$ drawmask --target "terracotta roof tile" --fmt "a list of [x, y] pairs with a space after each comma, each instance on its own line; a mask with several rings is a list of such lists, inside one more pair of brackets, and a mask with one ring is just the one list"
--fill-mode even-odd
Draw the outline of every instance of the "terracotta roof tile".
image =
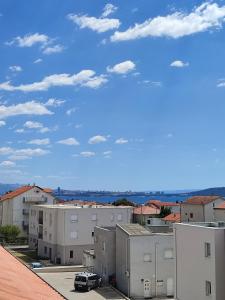
[[142, 207], [138, 207], [134, 208], [134, 214], [135, 214], [142, 215], [140, 214], [147, 215], [156, 215], [160, 213], [160, 209], [156, 208], [157, 207], [147, 206], [140, 206]]
[[6, 200], [11, 199], [32, 189], [35, 186], [23, 186], [13, 191], [7, 193], [0, 197], [0, 201], [2, 201]]
[[194, 196], [192, 197], [187, 199], [184, 203], [189, 204], [207, 204], [214, 201], [215, 200], [222, 197], [218, 196]]
[[225, 209], [225, 201], [219, 205], [213, 208], [216, 209]]
[[172, 213], [162, 219], [165, 221], [174, 222], [180, 222], [181, 219], [180, 214], [181, 213]]
[[0, 299], [3, 300], [58, 300], [62, 300], [65, 299], [53, 289], [39, 277], [20, 262], [9, 253], [2, 247], [0, 247]]
[[163, 207], [161, 206], [168, 207], [172, 207], [179, 206], [179, 204], [174, 202], [165, 202], [158, 200], [150, 200], [146, 202], [146, 205], [153, 205], [159, 208]]

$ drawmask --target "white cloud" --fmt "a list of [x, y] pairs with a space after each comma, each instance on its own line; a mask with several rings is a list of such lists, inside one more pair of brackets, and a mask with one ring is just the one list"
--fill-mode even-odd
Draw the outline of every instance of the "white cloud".
[[132, 61], [128, 60], [123, 62], [122, 62], [113, 66], [114, 67], [109, 67], [108, 65], [107, 70], [107, 71], [113, 73], [121, 74], [125, 74], [135, 69], [136, 66]]
[[13, 149], [10, 147], [0, 147], [0, 155], [7, 155], [12, 153]]
[[22, 115], [50, 115], [54, 113], [50, 111], [44, 106], [44, 105], [38, 102], [34, 101], [30, 101], [24, 103], [14, 104], [10, 106], [0, 105], [0, 119], [2, 119], [13, 116]]
[[103, 9], [103, 12], [101, 16], [104, 18], [113, 13], [117, 11], [118, 7], [117, 7], [110, 3], [108, 3], [108, 5], [107, 3]]
[[6, 125], [6, 122], [4, 121], [0, 121], [0, 127], [2, 127]]
[[71, 146], [76, 146], [80, 144], [75, 138], [66, 138], [68, 139], [64, 139], [57, 142], [57, 143], [66, 145]]
[[139, 81], [138, 83], [142, 83], [150, 86], [157, 87], [161, 87], [162, 86], [162, 82], [158, 81], [144, 80], [143, 81]]
[[36, 64], [41, 63], [43, 60], [40, 58], [37, 59], [32, 63]]
[[43, 127], [38, 131], [41, 133], [45, 133], [51, 131], [51, 129], [47, 127]]
[[172, 133], [168, 133], [167, 136], [167, 138], [170, 138], [168, 139], [173, 138], [173, 134]]
[[65, 49], [64, 46], [60, 45], [61, 44], [57, 44], [52, 46], [47, 47], [43, 50], [43, 54], [49, 55], [51, 54], [60, 53]]
[[15, 66], [10, 66], [9, 69], [10, 71], [15, 72], [21, 72], [22, 71], [22, 67], [17, 65], [13, 65]]
[[118, 19], [102, 18], [90, 17], [86, 15], [81, 15], [69, 14], [68, 17], [69, 21], [70, 20], [77, 25], [82, 29], [84, 28], [88, 28], [99, 33], [106, 32], [106, 31], [119, 28], [120, 24], [120, 22]]
[[45, 106], [59, 107], [60, 106], [65, 103], [65, 100], [57, 99], [53, 98], [49, 98], [47, 102], [46, 101]]
[[31, 159], [32, 157], [36, 157], [43, 156], [50, 153], [50, 151], [48, 150], [44, 150], [40, 148], [33, 149], [29, 148], [26, 148], [24, 149], [13, 150], [12, 148], [11, 155], [10, 154], [9, 159], [14, 160], [20, 160]]
[[77, 129], [81, 128], [82, 127], [84, 126], [81, 124], [76, 124], [75, 127]]
[[9, 161], [4, 161], [0, 163], [0, 166], [2, 167], [11, 168], [9, 167], [14, 167], [16, 165], [15, 162]]
[[85, 158], [90, 157], [91, 157], [95, 156], [95, 152], [88, 151], [84, 151], [79, 154], [83, 157], [87, 157]]
[[98, 135], [91, 137], [88, 142], [90, 144], [98, 144], [96, 143], [106, 142], [107, 140], [108, 139], [104, 136]]
[[217, 87], [225, 87], [225, 79], [219, 79], [218, 82]]
[[30, 47], [36, 44], [45, 44], [50, 40], [48, 36], [44, 34], [34, 33], [36, 34], [28, 34], [22, 37], [18, 36], [14, 38], [11, 42], [8, 42], [5, 44], [10, 45], [14, 45], [14, 44], [20, 47]]
[[16, 129], [15, 132], [18, 133], [24, 133], [26, 131], [23, 129]]
[[169, 65], [172, 67], [182, 68], [185, 67], [189, 66], [189, 63], [188, 62], [184, 62], [180, 60], [176, 60], [174, 61]]
[[123, 32], [116, 31], [111, 37], [112, 42], [120, 41], [133, 40], [150, 36], [159, 37], [165, 37], [178, 38], [209, 30], [215, 28], [221, 28], [224, 21], [225, 13], [225, 6], [220, 6], [216, 3], [208, 2], [208, 1], [197, 7], [189, 14], [180, 12], [175, 12], [169, 15], [165, 16], [158, 16], [152, 19], [149, 19], [144, 22], [145, 23], [137, 24]]
[[115, 143], [118, 144], [124, 144], [128, 143], [128, 140], [123, 138], [120, 138], [116, 140]]
[[112, 153], [112, 151], [110, 150], [109, 151], [105, 151], [104, 150], [103, 155], [111, 155]]
[[18, 86], [15, 86], [11, 85], [10, 81], [0, 83], [0, 90], [11, 91], [33, 92], [36, 91], [45, 91], [52, 87], [60, 86], [83, 86], [91, 88], [97, 88], [107, 82], [107, 80], [104, 75], [95, 76], [95, 72], [92, 70], [83, 70], [78, 73], [73, 75], [67, 74], [54, 74], [43, 78], [41, 81], [28, 84], [22, 84]]
[[50, 143], [50, 139], [48, 138], [44, 138], [46, 139], [35, 139], [28, 142], [28, 144], [41, 145], [49, 145]]
[[68, 109], [66, 112], [67, 115], [69, 116], [73, 113], [77, 111], [77, 109], [75, 106], [74, 108]]
[[43, 124], [38, 122], [28, 121], [26, 121], [24, 125], [24, 127], [31, 129], [36, 129], [43, 128]]

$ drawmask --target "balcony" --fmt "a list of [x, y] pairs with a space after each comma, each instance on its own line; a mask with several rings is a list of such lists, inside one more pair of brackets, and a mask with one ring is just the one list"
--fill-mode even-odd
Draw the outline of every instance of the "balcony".
[[23, 215], [29, 215], [29, 210], [27, 209], [23, 209]]
[[41, 196], [36, 196], [28, 197], [30, 196], [24, 197], [23, 198], [23, 203], [33, 203], [37, 204], [46, 203], [48, 199], [47, 197], [43, 196], [39, 195]]
[[29, 227], [29, 224], [24, 221], [23, 220], [22, 225], [23, 230], [28, 231]]

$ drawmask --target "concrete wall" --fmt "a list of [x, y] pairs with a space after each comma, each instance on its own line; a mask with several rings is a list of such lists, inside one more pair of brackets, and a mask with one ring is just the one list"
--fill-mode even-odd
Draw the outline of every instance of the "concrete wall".
[[110, 229], [98, 227], [95, 227], [94, 232], [95, 239], [94, 248], [95, 253], [94, 268], [95, 273], [99, 274], [103, 279], [104, 284], [105, 283], [109, 283], [109, 277], [113, 275], [115, 276], [116, 274], [116, 232], [114, 227], [114, 229]]
[[224, 221], [225, 223], [225, 209], [214, 209], [214, 221]]
[[[181, 222], [204, 222], [204, 206], [202, 205], [184, 204], [181, 204]], [[193, 218], [191, 218], [191, 214], [193, 214]]]
[[216, 207], [221, 204], [224, 203], [224, 199], [223, 198], [220, 198], [216, 199], [216, 200], [205, 205], [205, 222], [210, 222], [214, 221], [214, 207]]
[[[192, 299], [205, 300], [224, 300], [225, 290], [224, 280], [225, 276], [224, 259], [225, 254], [224, 243], [224, 228], [215, 228], [185, 224], [175, 224], [174, 230], [175, 234], [176, 262], [176, 295], [178, 300], [188, 300]], [[211, 257], [205, 257], [205, 244], [206, 242], [211, 244]], [[210, 296], [206, 296], [206, 281], [211, 281], [212, 295]]]

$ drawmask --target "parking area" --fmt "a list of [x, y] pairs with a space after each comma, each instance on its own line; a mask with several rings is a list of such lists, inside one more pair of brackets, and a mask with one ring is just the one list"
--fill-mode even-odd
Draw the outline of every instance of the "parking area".
[[73, 272], [59, 272], [55, 273], [39, 273], [38, 275], [42, 278], [58, 291], [67, 299], [70, 300], [75, 300], [73, 299], [80, 300], [123, 300], [126, 298], [124, 298], [118, 293], [113, 289], [110, 287], [104, 287], [98, 288], [89, 292], [79, 292], [74, 290], [74, 277], [75, 273]]

